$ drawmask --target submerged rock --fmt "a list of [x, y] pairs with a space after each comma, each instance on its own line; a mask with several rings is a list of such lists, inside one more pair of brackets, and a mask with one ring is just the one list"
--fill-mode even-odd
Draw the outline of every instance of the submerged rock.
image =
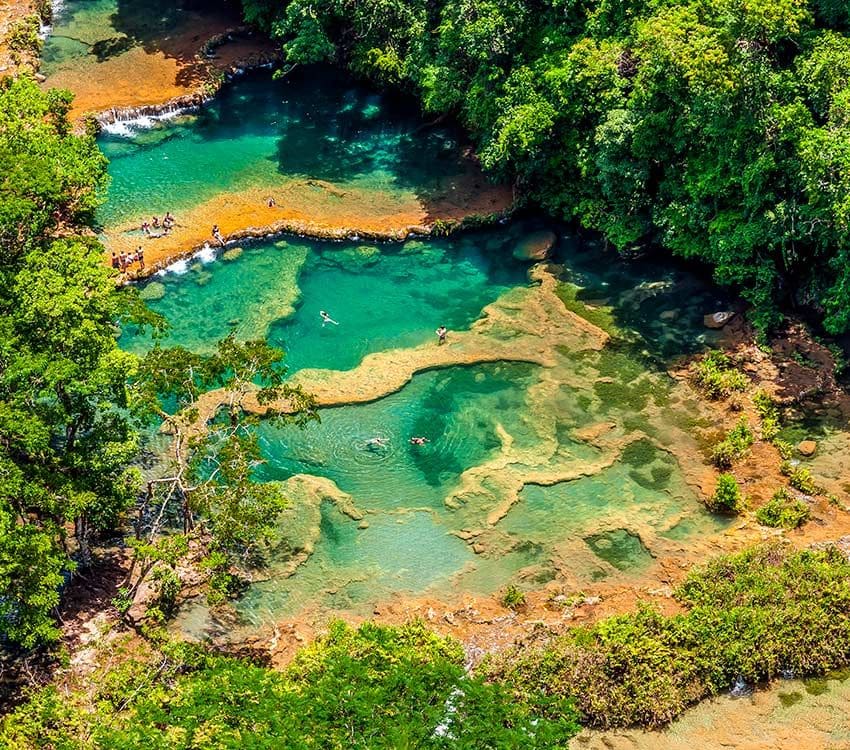
[[722, 311], [711, 314], [705, 315], [703, 319], [704, 326], [708, 328], [717, 330], [722, 328], [735, 317], [736, 313], [732, 311]]
[[797, 445], [797, 449], [800, 454], [806, 457], [813, 456], [817, 450], [817, 443], [813, 440], [803, 440]]
[[513, 252], [513, 256], [520, 260], [527, 260], [540, 261], [548, 258], [557, 240], [556, 234], [549, 230], [540, 230], [529, 235], [518, 243]]
[[166, 294], [166, 288], [164, 284], [155, 281], [149, 283], [142, 288], [139, 293], [139, 297], [143, 300], [148, 301], [153, 301], [162, 299]]
[[242, 247], [232, 247], [234, 248], [229, 248], [222, 253], [222, 260], [227, 261], [233, 261], [239, 258], [244, 252]]

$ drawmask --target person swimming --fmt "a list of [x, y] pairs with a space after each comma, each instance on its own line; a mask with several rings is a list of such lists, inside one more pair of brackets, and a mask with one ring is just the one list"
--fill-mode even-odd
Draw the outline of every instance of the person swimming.
[[426, 438], [421, 436], [414, 436], [409, 439], [409, 443], [412, 445], [422, 446], [431, 441]]
[[366, 440], [365, 445], [368, 450], [375, 450], [379, 448], [383, 448], [387, 447], [388, 443], [387, 439], [382, 437], [374, 437]]
[[329, 314], [325, 310], [320, 310], [319, 314], [322, 321], [323, 328], [328, 322], [334, 325], [339, 325], [338, 322], [331, 318]]

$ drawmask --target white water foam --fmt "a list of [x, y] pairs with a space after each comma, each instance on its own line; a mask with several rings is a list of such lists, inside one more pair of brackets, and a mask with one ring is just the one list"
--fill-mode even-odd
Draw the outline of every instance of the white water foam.
[[177, 275], [182, 275], [187, 273], [189, 269], [189, 264], [187, 260], [181, 259], [167, 266], [164, 270], [168, 273], [173, 273]]
[[102, 123], [101, 131], [117, 137], [132, 138], [138, 131], [150, 129], [161, 123], [174, 119], [187, 113], [192, 107], [176, 107], [154, 115], [140, 115], [133, 117], [122, 118], [118, 117], [112, 121]]
[[203, 248], [194, 254], [193, 259], [197, 259], [202, 263], [207, 264], [215, 261], [217, 257], [217, 251], [207, 243]]

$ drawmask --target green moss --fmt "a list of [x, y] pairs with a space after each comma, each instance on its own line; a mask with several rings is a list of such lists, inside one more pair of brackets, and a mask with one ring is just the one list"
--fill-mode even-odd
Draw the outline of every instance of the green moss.
[[798, 691], [787, 692], [779, 692], [779, 699], [781, 704], [784, 708], [788, 708], [797, 704], [803, 700], [803, 694]]
[[559, 282], [557, 289], [557, 294], [567, 309], [608, 333], [612, 337], [621, 337], [621, 332], [616, 323], [612, 306], [589, 306], [579, 299], [581, 288], [569, 282]]

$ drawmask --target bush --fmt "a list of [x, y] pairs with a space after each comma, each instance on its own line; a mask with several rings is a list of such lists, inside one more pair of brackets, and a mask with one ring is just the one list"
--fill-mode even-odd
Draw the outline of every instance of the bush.
[[762, 439], [768, 442], [775, 443], [779, 433], [781, 425], [781, 418], [778, 407], [772, 398], [764, 390], [759, 390], [753, 396], [753, 401], [760, 418], [761, 424], [761, 435]]
[[785, 488], [780, 488], [771, 499], [756, 512], [756, 517], [759, 523], [766, 526], [777, 528], [796, 528], [809, 519], [810, 515], [810, 509], [804, 501], [791, 496]]
[[40, 53], [42, 44], [39, 34], [40, 28], [40, 18], [36, 15], [28, 15], [12, 23], [8, 30], [6, 41], [10, 49], [16, 52], [29, 54], [36, 58]]
[[500, 601], [502, 605], [506, 608], [513, 610], [521, 609], [526, 604], [526, 597], [523, 591], [514, 585], [512, 584], [507, 586], [502, 595]]
[[732, 474], [726, 473], [719, 474], [717, 485], [714, 493], [706, 502], [707, 507], [713, 512], [730, 513], [737, 513], [742, 510], [744, 504], [739, 485], [736, 479]]
[[745, 391], [749, 383], [747, 377], [735, 368], [730, 359], [724, 352], [717, 350], [711, 350], [699, 361], [693, 366], [694, 380], [709, 398], [714, 399], [726, 398], [733, 393]]
[[490, 658], [482, 667], [489, 678], [511, 685], [519, 700], [541, 693], [558, 697], [572, 697], [585, 722], [600, 727], [666, 724], [694, 702], [728, 689], [738, 674], [750, 683], [773, 678], [786, 668], [802, 675], [820, 673], [847, 665], [850, 660], [850, 564], [837, 548], [796, 552], [774, 544], [723, 557], [691, 573], [675, 595], [689, 611], [668, 618], [644, 606], [637, 613], [610, 618], [591, 627], [579, 628], [539, 644], [519, 646]]
[[810, 471], [807, 467], [794, 466], [788, 461], [783, 461], [780, 470], [782, 474], [788, 477], [790, 486], [807, 495], [816, 495], [820, 493], [820, 489], [815, 483]]
[[735, 427], [727, 434], [726, 438], [715, 446], [712, 452], [712, 461], [718, 468], [727, 469], [731, 467], [735, 460], [742, 458], [748, 452], [754, 441], [754, 436], [745, 416], [741, 417]]

